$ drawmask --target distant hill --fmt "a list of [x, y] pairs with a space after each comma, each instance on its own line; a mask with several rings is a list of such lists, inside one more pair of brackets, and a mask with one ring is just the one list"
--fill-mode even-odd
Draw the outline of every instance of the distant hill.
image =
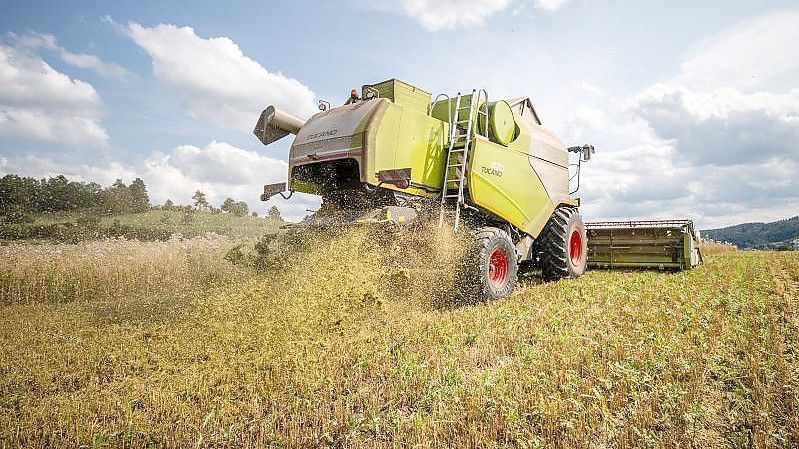
[[734, 243], [740, 248], [763, 249], [774, 249], [791, 248], [793, 239], [799, 239], [799, 216], [793, 218], [767, 223], [758, 222], [740, 224], [724, 228], [705, 230], [701, 231], [703, 237], [719, 241]]

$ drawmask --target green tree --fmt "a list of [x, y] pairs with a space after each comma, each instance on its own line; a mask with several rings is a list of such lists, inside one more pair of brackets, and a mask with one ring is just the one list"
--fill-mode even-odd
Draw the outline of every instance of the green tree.
[[103, 187], [97, 183], [91, 182], [87, 183], [75, 183], [80, 201], [76, 206], [83, 208], [98, 208], [102, 206], [103, 194]]
[[164, 204], [163, 207], [164, 210], [172, 210], [174, 207], [174, 203], [171, 199], [167, 199]]
[[267, 214], [267, 218], [282, 221], [282, 217], [281, 217], [279, 209], [275, 206], [274, 205], [268, 210]]
[[42, 181], [42, 191], [39, 200], [38, 198], [40, 209], [45, 212], [50, 212], [70, 210], [75, 199], [69, 187], [69, 182], [64, 175], [60, 175]]
[[220, 207], [222, 211], [230, 213], [235, 204], [235, 200], [231, 199], [233, 198], [227, 197], [224, 201]]
[[146, 187], [142, 179], [137, 178], [129, 185], [129, 190], [131, 198], [131, 212], [144, 212], [148, 210], [150, 206], [148, 193], [147, 192]]
[[246, 202], [240, 201], [236, 201], [229, 197], [225, 199], [225, 200], [221, 206], [221, 210], [225, 212], [230, 213], [237, 216], [246, 216], [249, 212], [249, 208]]
[[102, 202], [102, 192], [103, 190], [99, 184], [70, 181], [63, 175], [62, 175], [39, 181], [39, 188], [36, 197], [32, 198], [32, 206], [31, 210], [39, 212], [48, 212], [65, 211], [82, 208], [90, 208], [99, 206]]
[[130, 189], [121, 179], [117, 179], [105, 192], [105, 210], [110, 213], [122, 213], [131, 211], [134, 203]]
[[249, 214], [249, 208], [246, 202], [242, 201], [240, 201], [236, 203], [236, 209], [234, 212], [235, 215], [240, 216], [245, 216]]
[[206, 195], [201, 191], [197, 190], [191, 199], [195, 199], [194, 205], [196, 209], [200, 210], [204, 210], [208, 208], [209, 204], [207, 201]]
[[84, 209], [99, 209], [104, 208], [119, 212], [127, 210], [127, 203], [130, 195], [129, 188], [119, 180], [109, 188], [104, 189], [99, 184], [71, 181], [61, 175], [42, 180], [10, 174], [0, 178], [0, 214], [7, 215], [12, 212], [19, 219], [20, 214], [44, 213]]
[[37, 198], [40, 196], [41, 188], [39, 181], [32, 178], [24, 178], [13, 174], [9, 174], [0, 179], [0, 213], [5, 215], [13, 212], [15, 214], [37, 212], [38, 210]]

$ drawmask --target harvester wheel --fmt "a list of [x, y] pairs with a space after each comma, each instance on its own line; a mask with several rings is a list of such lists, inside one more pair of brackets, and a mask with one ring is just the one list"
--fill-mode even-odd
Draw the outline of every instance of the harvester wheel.
[[548, 281], [558, 280], [564, 278], [576, 278], [584, 273], [587, 261], [587, 238], [585, 228], [581, 216], [576, 208], [568, 207], [559, 207], [555, 211], [539, 237], [538, 245], [543, 278]]
[[509, 235], [503, 230], [493, 227], [483, 227], [475, 235], [475, 250], [472, 257], [472, 280], [477, 281], [475, 286], [481, 299], [489, 300], [500, 299], [511, 294], [516, 284], [518, 268], [516, 251]]

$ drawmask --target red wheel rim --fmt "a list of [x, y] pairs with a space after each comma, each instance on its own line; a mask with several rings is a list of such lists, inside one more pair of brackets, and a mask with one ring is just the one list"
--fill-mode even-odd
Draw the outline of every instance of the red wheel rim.
[[508, 258], [505, 252], [501, 249], [497, 247], [491, 254], [489, 261], [489, 267], [488, 275], [490, 283], [495, 287], [500, 288], [507, 282], [508, 276]]
[[573, 265], [578, 265], [581, 263], [583, 250], [582, 237], [581, 233], [577, 230], [575, 230], [570, 234], [569, 249], [569, 256]]

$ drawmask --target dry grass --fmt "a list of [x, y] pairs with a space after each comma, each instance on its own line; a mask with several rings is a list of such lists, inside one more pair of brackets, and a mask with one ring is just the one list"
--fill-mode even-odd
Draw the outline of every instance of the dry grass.
[[143, 242], [118, 239], [78, 244], [33, 245], [21, 243], [0, 246], [0, 304], [27, 304], [66, 303], [74, 301], [118, 301], [158, 295], [169, 296], [176, 292], [193, 292], [224, 279], [234, 277], [242, 272], [223, 261], [223, 256], [236, 242], [230, 238], [208, 233], [206, 236], [189, 239], [174, 238], [166, 242]]
[[738, 249], [736, 245], [729, 243], [722, 242], [718, 242], [711, 240], [704, 240], [700, 243], [699, 248], [703, 255], [716, 254], [731, 251], [735, 251]]
[[[0, 317], [0, 447], [148, 447], [587, 447], [791, 447], [799, 444], [799, 390], [797, 290], [799, 263], [798, 253], [726, 252], [709, 255], [700, 269], [682, 273], [594, 271], [579, 279], [544, 285], [530, 276], [512, 297], [489, 304], [453, 305], [452, 277], [444, 267], [461, 253], [449, 235], [439, 236], [440, 245], [403, 235], [376, 243], [370, 230], [361, 229], [332, 236], [318, 236], [265, 276], [233, 272], [239, 283], [176, 297], [177, 306], [149, 316], [136, 312], [143, 300], [120, 301], [118, 313], [138, 316], [134, 321], [96, 312], [103, 295], [65, 303], [29, 294], [4, 300]], [[8, 262], [13, 252], [4, 254], [3, 280], [18, 262]], [[77, 258], [91, 247], [74, 248]], [[168, 267], [182, 265], [160, 257]], [[71, 265], [69, 257], [54, 265]]]

